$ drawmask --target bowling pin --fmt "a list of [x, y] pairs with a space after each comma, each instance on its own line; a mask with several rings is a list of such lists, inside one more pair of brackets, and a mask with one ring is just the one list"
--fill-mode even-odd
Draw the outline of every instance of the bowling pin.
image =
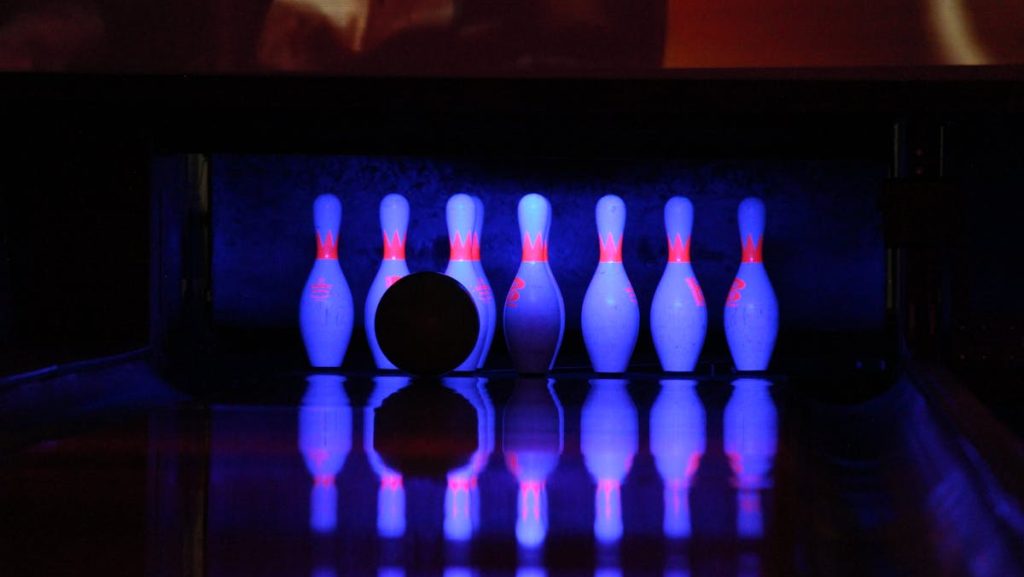
[[663, 369], [667, 371], [693, 371], [704, 343], [707, 326], [707, 312], [703, 295], [690, 263], [691, 234], [693, 219], [693, 206], [689, 199], [676, 195], [665, 204], [664, 217], [668, 243], [668, 262], [653, 299], [650, 314], [650, 323], [653, 342]]
[[548, 261], [548, 241], [551, 218], [551, 206], [546, 198], [538, 194], [528, 194], [521, 199], [518, 206], [518, 216], [522, 245], [522, 260], [505, 301], [503, 316], [505, 339], [516, 370], [521, 373], [543, 373], [552, 368], [563, 338], [565, 319], [564, 301]]
[[[475, 202], [469, 195], [458, 193], [449, 199], [446, 208], [446, 212], [450, 249], [450, 258], [445, 274], [460, 282], [472, 297], [478, 314], [479, 326], [476, 344], [470, 354], [455, 370], [460, 371], [471, 371], [476, 369], [485, 343], [486, 299], [490, 297], [479, 292], [480, 279], [473, 261], [473, 234], [477, 210]], [[459, 330], [457, 319], [453, 319], [453, 330]]]
[[377, 273], [369, 288], [364, 309], [365, 332], [377, 369], [396, 369], [380, 349], [375, 332], [375, 317], [377, 308], [384, 293], [390, 286], [409, 273], [405, 255], [405, 249], [409, 217], [409, 205], [405, 197], [399, 194], [387, 194], [380, 203], [380, 221], [383, 238], [383, 257]]
[[333, 194], [322, 194], [314, 201], [314, 220], [317, 237], [317, 257], [302, 293], [300, 304], [300, 328], [311, 365], [315, 367], [340, 367], [352, 334], [354, 310], [351, 292], [338, 261], [337, 250], [342, 211], [341, 201]]
[[639, 325], [639, 309], [636, 297], [622, 262], [622, 243], [626, 214], [626, 208], [622, 199], [614, 195], [605, 195], [598, 202], [595, 210], [600, 247], [600, 260], [596, 271], [586, 292], [582, 308], [582, 330], [587, 351], [595, 372], [622, 372], [626, 370], [637, 340]]
[[768, 368], [778, 330], [778, 304], [762, 260], [763, 238], [766, 217], [764, 204], [759, 198], [752, 197], [742, 200], [738, 210], [738, 219], [742, 248], [741, 263], [726, 300], [724, 315], [724, 325], [728, 344], [736, 369], [746, 371], [762, 371]]
[[490, 283], [482, 266], [481, 255], [481, 241], [484, 218], [484, 205], [480, 196], [472, 196], [476, 209], [476, 216], [474, 223], [472, 254], [472, 259], [478, 275], [478, 283], [475, 289], [479, 294], [484, 304], [484, 310], [485, 318], [481, 318], [485, 338], [482, 351], [477, 364], [477, 368], [483, 368], [494, 338], [496, 326], [496, 307]]

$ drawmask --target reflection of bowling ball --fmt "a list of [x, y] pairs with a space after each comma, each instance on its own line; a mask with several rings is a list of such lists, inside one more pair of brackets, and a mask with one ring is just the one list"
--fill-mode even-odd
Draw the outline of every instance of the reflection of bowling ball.
[[389, 396], [375, 411], [373, 446], [386, 464], [402, 474], [414, 477], [443, 478], [450, 471], [466, 464], [477, 448], [477, 411], [464, 397], [444, 386], [414, 383], [414, 386], [404, 388]]
[[445, 275], [431, 272], [420, 272], [408, 275], [399, 280], [384, 293], [378, 306], [375, 325], [379, 346], [386, 357], [397, 367], [410, 373], [422, 375], [438, 375], [455, 369], [469, 356], [476, 344], [479, 328], [479, 320], [475, 304], [467, 290], [457, 281]]

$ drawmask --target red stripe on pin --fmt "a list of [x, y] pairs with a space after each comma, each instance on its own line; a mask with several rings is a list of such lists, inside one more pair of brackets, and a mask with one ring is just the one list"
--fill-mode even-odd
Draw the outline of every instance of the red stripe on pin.
[[674, 238], [668, 238], [668, 262], [683, 263], [690, 263], [690, 252], [691, 240], [689, 236], [684, 243], [681, 238], [681, 235], [676, 234]]
[[337, 260], [337, 242], [332, 233], [328, 231], [326, 239], [323, 239], [318, 231], [317, 236], [317, 259]]
[[384, 249], [383, 256], [383, 260], [405, 260], [405, 239], [401, 237], [398, 231], [395, 231], [391, 239], [387, 233], [383, 233], [383, 245]]
[[455, 261], [468, 261], [472, 260], [473, 252], [472, 234], [468, 234], [465, 239], [457, 231], [450, 240], [450, 260]]
[[522, 246], [522, 262], [546, 262], [548, 258], [547, 244], [543, 240], [541, 233], [537, 233], [535, 240], [528, 233], [523, 235]]
[[599, 236], [600, 250], [600, 263], [622, 263], [622, 237], [616, 240], [613, 234], [609, 233], [606, 238]]
[[741, 262], [746, 263], [762, 263], [763, 240], [763, 236], [759, 236], [755, 244], [752, 236], [749, 234], [743, 244], [742, 257]]

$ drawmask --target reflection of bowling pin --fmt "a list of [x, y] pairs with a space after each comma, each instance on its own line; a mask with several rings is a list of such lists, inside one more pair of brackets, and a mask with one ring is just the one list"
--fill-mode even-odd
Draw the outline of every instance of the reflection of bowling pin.
[[401, 194], [387, 194], [380, 203], [380, 218], [383, 240], [383, 255], [380, 267], [368, 291], [364, 310], [365, 332], [376, 366], [380, 369], [395, 369], [394, 365], [388, 360], [379, 347], [375, 332], [375, 318], [377, 307], [385, 291], [399, 279], [409, 274], [405, 253], [409, 213], [408, 201]]
[[551, 218], [551, 207], [547, 199], [538, 194], [528, 194], [521, 199], [518, 206], [519, 225], [522, 242], [522, 260], [505, 302], [503, 316], [505, 339], [516, 370], [521, 373], [544, 373], [552, 367], [563, 337], [565, 320], [564, 301], [548, 262], [548, 240]]
[[481, 243], [484, 215], [484, 205], [480, 196], [472, 196], [476, 209], [472, 242], [472, 260], [478, 276], [476, 289], [483, 303], [485, 317], [481, 319], [484, 335], [484, 341], [482, 350], [476, 368], [483, 368], [489, 353], [496, 329], [496, 307], [492, 289], [481, 262]]
[[553, 390], [553, 382], [545, 379], [519, 379], [505, 408], [502, 442], [507, 469], [516, 477], [518, 484], [516, 538], [522, 548], [537, 548], [545, 541], [548, 525], [546, 481], [558, 464], [563, 447], [563, 411]]
[[351, 337], [354, 311], [351, 292], [338, 262], [337, 247], [342, 211], [340, 199], [331, 194], [322, 194], [314, 201], [314, 220], [317, 236], [317, 258], [304, 288], [300, 302], [300, 328], [311, 365], [318, 367], [336, 367], [341, 365]]
[[375, 418], [375, 411], [387, 397], [409, 384], [409, 377], [399, 376], [382, 376], [374, 378], [375, 387], [368, 401], [364, 414], [364, 450], [371, 467], [380, 479], [377, 503], [377, 529], [379, 537], [396, 538], [404, 536], [406, 523], [405, 494], [403, 476], [385, 464], [373, 445]]
[[479, 514], [479, 500], [478, 477], [486, 463], [489, 453], [487, 435], [488, 420], [477, 383], [478, 379], [474, 377], [449, 377], [442, 380], [446, 386], [462, 396], [472, 405], [476, 413], [478, 429], [477, 434], [477, 448], [465, 465], [448, 472], [444, 511], [444, 534], [447, 539], [453, 541], [467, 541], [472, 537]]
[[761, 506], [761, 491], [771, 486], [770, 474], [777, 447], [777, 413], [769, 391], [770, 382], [762, 379], [738, 379], [733, 382], [734, 391], [724, 411], [724, 448], [731, 461], [736, 480], [738, 513], [737, 526], [739, 535], [745, 537], [760, 537], [763, 533], [763, 522]]
[[299, 447], [308, 469], [313, 477], [310, 508], [310, 525], [313, 530], [322, 533], [333, 531], [337, 523], [337, 489], [334, 480], [343, 467], [351, 447], [352, 414], [343, 386], [344, 378], [336, 375], [314, 375], [307, 378], [308, 385], [299, 410]]
[[686, 197], [672, 197], [666, 204], [664, 211], [665, 226], [668, 239], [668, 262], [652, 301], [650, 323], [653, 341], [664, 371], [693, 371], [704, 343], [707, 324], [707, 312], [703, 295], [690, 263], [691, 234], [693, 219], [693, 205]]
[[[473, 233], [476, 214], [476, 204], [469, 195], [459, 193], [452, 196], [448, 201], [446, 211], [450, 248], [450, 258], [445, 274], [459, 281], [472, 296], [478, 314], [479, 326], [476, 344], [470, 355], [455, 369], [459, 371], [471, 371], [476, 369], [485, 343], [486, 315], [485, 298], [493, 298], [479, 291], [480, 279], [473, 258]], [[461, 330], [456, 318], [452, 324], [453, 330]]]
[[587, 351], [594, 369], [599, 372], [622, 372], [626, 370], [637, 340], [639, 325], [639, 310], [636, 297], [622, 263], [622, 242], [627, 209], [622, 199], [614, 195], [606, 195], [599, 200], [595, 210], [600, 246], [600, 261], [585, 295], [582, 308], [582, 330]]
[[705, 449], [705, 417], [702, 405], [696, 391], [696, 381], [686, 380], [663, 380], [661, 389], [652, 407], [650, 417], [650, 449], [664, 484], [664, 516], [663, 527], [666, 538], [689, 538], [691, 528], [689, 512], [689, 488]]
[[621, 487], [632, 466], [633, 459], [638, 449], [638, 418], [636, 408], [628, 394], [625, 380], [596, 379], [591, 381], [591, 389], [581, 410], [581, 421], [580, 442], [586, 468], [596, 482], [594, 531], [599, 542], [606, 544], [618, 542], [623, 534], [621, 503]]
[[727, 341], [737, 369], [759, 371], [768, 369], [778, 330], [778, 304], [762, 260], [763, 238], [766, 217], [764, 203], [758, 198], [751, 197], [742, 201], [738, 210], [738, 218], [742, 247], [742, 257], [740, 266], [726, 300], [724, 322]]

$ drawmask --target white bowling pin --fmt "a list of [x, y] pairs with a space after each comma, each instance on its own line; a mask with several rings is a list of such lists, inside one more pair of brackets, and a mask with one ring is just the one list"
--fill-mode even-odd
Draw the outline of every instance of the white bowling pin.
[[691, 234], [693, 221], [693, 206], [688, 198], [677, 196], [670, 199], [665, 205], [664, 217], [668, 243], [668, 261], [662, 277], [658, 285], [651, 305], [650, 320], [652, 338], [663, 369], [667, 371], [693, 371], [704, 343], [707, 326], [707, 312], [703, 295], [690, 263]]
[[342, 211], [340, 199], [331, 194], [322, 194], [314, 201], [314, 220], [317, 236], [317, 258], [304, 288], [300, 302], [300, 328], [311, 365], [315, 367], [337, 367], [341, 365], [351, 337], [354, 312], [352, 297], [350, 290], [338, 261], [337, 250]]
[[622, 372], [626, 370], [637, 340], [639, 325], [639, 309], [636, 297], [622, 262], [622, 242], [627, 209], [622, 199], [614, 195], [605, 195], [598, 202], [595, 210], [600, 247], [600, 261], [584, 297], [581, 324], [586, 348], [595, 372]]
[[741, 263], [727, 298], [724, 313], [724, 325], [729, 348], [737, 369], [747, 371], [762, 371], [768, 368], [778, 332], [778, 304], [762, 260], [763, 238], [766, 217], [764, 204], [759, 198], [752, 197], [742, 200], [738, 210], [738, 218], [742, 247]]
[[378, 305], [385, 291], [399, 279], [410, 273], [406, 262], [405, 251], [409, 218], [409, 204], [405, 197], [399, 194], [387, 194], [380, 203], [380, 219], [383, 241], [383, 257], [377, 273], [369, 288], [364, 309], [365, 332], [376, 366], [380, 369], [396, 369], [380, 349], [375, 332], [375, 318]]
[[505, 339], [516, 370], [521, 373], [543, 373], [552, 368], [563, 338], [565, 319], [564, 301], [548, 261], [548, 241], [551, 219], [551, 206], [547, 199], [538, 194], [528, 194], [521, 199], [518, 206], [519, 225], [522, 241], [522, 258], [520, 266], [505, 301], [503, 316]]
[[481, 242], [485, 208], [481, 197], [473, 195], [473, 199], [476, 207], [473, 233], [472, 260], [477, 271], [478, 281], [475, 290], [483, 303], [485, 318], [481, 318], [484, 334], [484, 341], [482, 350], [476, 368], [483, 368], [490, 350], [496, 330], [496, 307], [492, 290], [481, 261]]
[[[452, 196], [447, 203], [446, 212], [450, 249], [450, 258], [445, 274], [459, 281], [471, 294], [478, 314], [479, 326], [476, 344], [470, 354], [455, 370], [459, 371], [471, 371], [476, 369], [485, 344], [486, 303], [483, 296], [477, 288], [481, 282], [473, 258], [473, 233], [476, 216], [476, 204], [470, 196], [461, 193]], [[453, 319], [453, 328], [458, 329], [460, 325], [457, 319]]]

